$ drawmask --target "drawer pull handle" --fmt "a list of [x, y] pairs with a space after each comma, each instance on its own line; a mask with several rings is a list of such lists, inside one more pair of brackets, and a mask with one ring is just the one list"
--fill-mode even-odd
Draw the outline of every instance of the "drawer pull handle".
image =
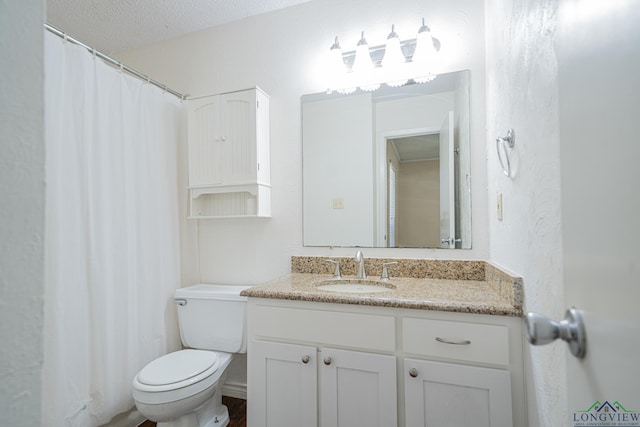
[[416, 368], [413, 368], [409, 369], [409, 374], [412, 378], [416, 378], [418, 376], [418, 372]]
[[459, 340], [448, 338], [446, 338], [436, 337], [435, 340], [442, 343], [454, 345], [467, 345], [471, 344], [471, 340]]
[[332, 361], [331, 357], [327, 356], [328, 357], [325, 357], [323, 361], [325, 365], [329, 366], [329, 364], [330, 366]]
[[310, 357], [308, 355], [304, 355], [306, 356], [303, 356], [301, 360], [303, 364], [308, 364], [310, 360]]

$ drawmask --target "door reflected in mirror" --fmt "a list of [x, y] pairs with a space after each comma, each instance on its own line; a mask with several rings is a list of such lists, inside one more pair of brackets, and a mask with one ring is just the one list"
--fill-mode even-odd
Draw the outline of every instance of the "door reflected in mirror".
[[440, 248], [471, 248], [470, 178], [469, 169], [469, 71], [441, 75], [432, 82], [393, 88], [385, 87], [373, 93], [358, 92], [350, 95], [328, 94], [314, 94], [302, 96], [304, 246], [313, 246]]

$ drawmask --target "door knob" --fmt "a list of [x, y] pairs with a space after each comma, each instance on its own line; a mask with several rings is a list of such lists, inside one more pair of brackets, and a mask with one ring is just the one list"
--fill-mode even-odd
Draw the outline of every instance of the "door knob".
[[328, 356], [326, 357], [325, 357], [323, 361], [325, 365], [330, 366], [332, 362], [332, 358]]
[[584, 326], [580, 312], [576, 308], [572, 308], [566, 311], [564, 319], [559, 322], [554, 321], [545, 316], [534, 313], [526, 313], [525, 320], [528, 340], [533, 345], [541, 345], [549, 343], [559, 338], [567, 342], [571, 352], [576, 358], [584, 358], [586, 351], [586, 338]]

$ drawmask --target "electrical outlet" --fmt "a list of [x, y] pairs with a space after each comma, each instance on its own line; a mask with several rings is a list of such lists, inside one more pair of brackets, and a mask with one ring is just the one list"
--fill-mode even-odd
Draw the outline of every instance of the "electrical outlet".
[[333, 209], [344, 209], [344, 199], [342, 198], [334, 198], [333, 201]]
[[502, 221], [503, 219], [503, 195], [502, 193], [498, 193], [497, 198], [497, 206], [496, 204], [497, 212], [497, 217], [498, 221]]

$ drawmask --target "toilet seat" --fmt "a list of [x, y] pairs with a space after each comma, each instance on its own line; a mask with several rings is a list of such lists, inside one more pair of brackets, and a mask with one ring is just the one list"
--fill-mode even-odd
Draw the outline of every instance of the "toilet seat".
[[143, 386], [147, 386], [153, 388], [147, 391], [163, 391], [185, 387], [203, 380], [217, 370], [219, 365], [219, 359], [215, 353], [210, 351], [188, 349], [171, 353], [163, 356], [151, 362], [140, 371], [137, 376], [138, 382]]
[[[140, 371], [133, 380], [133, 396], [136, 401], [148, 404], [164, 404], [195, 395], [209, 389], [220, 379], [231, 359], [231, 354], [205, 350], [197, 350], [187, 349], [165, 355], [153, 361]], [[185, 371], [184, 377], [191, 375], [190, 377], [167, 384], [154, 385], [146, 384], [141, 381], [160, 383], [178, 379], [180, 370]], [[181, 362], [185, 364], [192, 362], [200, 364], [200, 368], [193, 368], [175, 367], [174, 362]], [[167, 375], [155, 377], [156, 368], [161, 368], [165, 366], [171, 372]], [[216, 361], [200, 372], [192, 375], [208, 364], [207, 360], [211, 361], [214, 356]], [[149, 367], [151, 367], [148, 371], [144, 371]]]

